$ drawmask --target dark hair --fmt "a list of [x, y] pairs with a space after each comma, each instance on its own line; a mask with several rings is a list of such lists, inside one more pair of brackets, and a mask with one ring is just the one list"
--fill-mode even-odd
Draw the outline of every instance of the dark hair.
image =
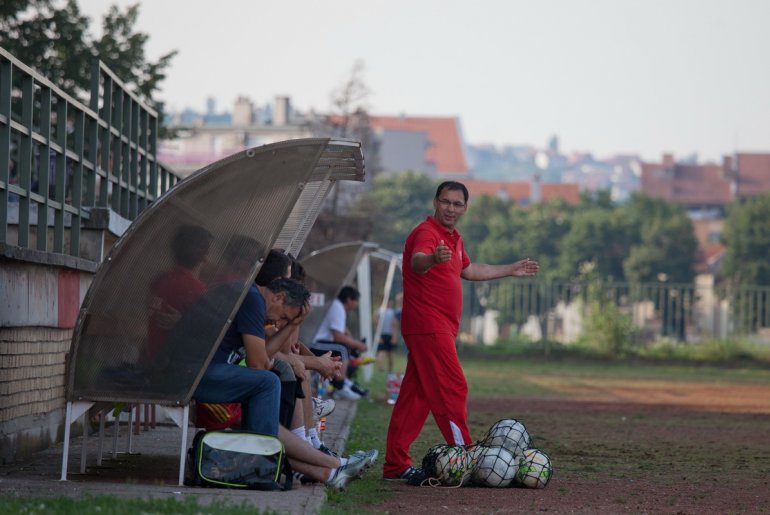
[[349, 299], [354, 300], [358, 300], [360, 296], [360, 292], [352, 286], [344, 286], [339, 293], [337, 297], [343, 304]]
[[209, 249], [211, 243], [212, 237], [211, 233], [202, 227], [193, 225], [182, 225], [176, 230], [171, 243], [172, 254], [175, 262], [180, 265], [187, 267], [193, 267], [203, 261]]
[[283, 251], [279, 249], [271, 249], [263, 263], [255, 279], [256, 285], [263, 286], [278, 278], [286, 277], [287, 271], [292, 263], [291, 258]]
[[238, 234], [234, 234], [228, 241], [224, 251], [224, 257], [226, 261], [233, 264], [245, 259], [254, 260], [261, 256], [263, 251], [262, 244], [255, 239], [250, 237]]
[[438, 185], [435, 196], [435, 199], [438, 199], [441, 192], [445, 189], [452, 191], [462, 191], [464, 196], [464, 200], [467, 204], [469, 197], [469, 193], [465, 185], [459, 182], [455, 181], [445, 181]]
[[306, 279], [306, 272], [304, 268], [297, 260], [292, 260], [291, 278], [299, 282], [304, 283]]
[[301, 307], [309, 300], [310, 294], [307, 290], [304, 285], [292, 279], [286, 278], [278, 278], [266, 285], [266, 288], [273, 293], [285, 292], [284, 305], [291, 307]]

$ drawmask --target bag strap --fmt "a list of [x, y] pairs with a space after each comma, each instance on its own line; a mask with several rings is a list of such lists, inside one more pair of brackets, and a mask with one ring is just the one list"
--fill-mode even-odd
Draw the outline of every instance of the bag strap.
[[281, 488], [282, 491], [288, 491], [292, 489], [293, 485], [293, 471], [289, 462], [288, 457], [284, 456], [282, 469], [285, 476], [285, 480]]

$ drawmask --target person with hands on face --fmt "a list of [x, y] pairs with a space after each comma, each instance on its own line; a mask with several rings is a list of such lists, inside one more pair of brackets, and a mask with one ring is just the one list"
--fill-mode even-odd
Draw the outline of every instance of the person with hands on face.
[[422, 470], [412, 467], [408, 448], [420, 433], [429, 413], [433, 414], [436, 424], [449, 445], [466, 445], [472, 442], [467, 423], [467, 384], [458, 357], [455, 344], [462, 308], [462, 280], [480, 281], [510, 277], [530, 277], [539, 271], [538, 263], [528, 258], [504, 265], [495, 265], [472, 263], [466, 253], [456, 225], [467, 210], [468, 190], [461, 182], [447, 181], [439, 185], [433, 200], [434, 213], [412, 231], [405, 242], [403, 257], [403, 304], [401, 314], [401, 333], [409, 352], [405, 374], [388, 429], [383, 477], [387, 480], [400, 480], [412, 485], [421, 485], [426, 476]]
[[[279, 279], [265, 286], [252, 285], [203, 375], [193, 395], [196, 400], [206, 403], [221, 403], [240, 402], [242, 409], [242, 427], [250, 431], [277, 436], [279, 420], [280, 382], [278, 376], [270, 371], [272, 350], [280, 348], [306, 312], [309, 294], [303, 285], [290, 279]], [[273, 336], [267, 337], [265, 331], [266, 324], [280, 324], [284, 326]], [[237, 365], [245, 357], [246, 367]]]

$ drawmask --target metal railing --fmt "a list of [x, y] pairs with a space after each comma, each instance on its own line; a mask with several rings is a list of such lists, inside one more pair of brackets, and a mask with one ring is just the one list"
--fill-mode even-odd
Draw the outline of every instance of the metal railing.
[[92, 66], [90, 105], [86, 106], [0, 47], [0, 244], [79, 256], [81, 230], [93, 207], [109, 208], [130, 221], [180, 179], [175, 174], [158, 163], [156, 156], [159, 121], [157, 113], [132, 92], [98, 59], [94, 58]]
[[709, 282], [694, 284], [646, 283], [638, 284], [616, 283], [555, 282], [520, 279], [479, 283], [466, 283], [465, 288], [465, 316], [462, 329], [471, 335], [473, 340], [482, 340], [482, 325], [486, 324], [486, 339], [490, 333], [502, 339], [526, 330], [527, 323], [538, 325], [543, 337], [567, 343], [576, 341], [585, 327], [592, 306], [611, 305], [616, 308], [616, 316], [626, 316], [633, 325], [636, 342], [650, 341], [663, 337], [685, 342], [692, 342], [739, 337], [770, 344], [770, 287], [746, 286], [729, 289], [715, 286]]

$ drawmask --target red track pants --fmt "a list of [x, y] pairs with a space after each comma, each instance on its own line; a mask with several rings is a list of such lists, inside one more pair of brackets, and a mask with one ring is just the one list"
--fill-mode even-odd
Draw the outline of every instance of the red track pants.
[[467, 383], [457, 355], [454, 334], [422, 334], [404, 336], [409, 351], [406, 371], [390, 421], [387, 437], [387, 446], [383, 473], [386, 478], [398, 475], [413, 464], [408, 449], [420, 433], [429, 413], [433, 414], [436, 423], [447, 443], [456, 445], [471, 444], [471, 439], [467, 423]]

